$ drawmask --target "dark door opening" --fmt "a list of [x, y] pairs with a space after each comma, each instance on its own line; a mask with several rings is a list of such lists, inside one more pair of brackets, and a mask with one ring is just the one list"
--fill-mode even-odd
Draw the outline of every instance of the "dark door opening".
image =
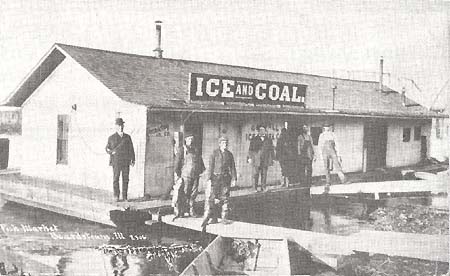
[[420, 150], [421, 156], [421, 161], [423, 161], [427, 159], [427, 150], [428, 152], [427, 145], [427, 136], [421, 136], [421, 146]]
[[202, 152], [203, 138], [203, 127], [202, 122], [195, 122], [189, 121], [184, 124], [184, 131], [192, 133], [194, 135], [194, 139], [193, 143], [194, 147], [196, 147], [199, 151], [201, 156]]
[[387, 137], [387, 126], [382, 124], [376, 123], [369, 123], [364, 126], [364, 150], [366, 170], [373, 170], [377, 168], [381, 168], [386, 166]]
[[9, 139], [5, 138], [1, 138], [0, 141], [0, 169], [6, 169], [8, 168], [9, 154]]

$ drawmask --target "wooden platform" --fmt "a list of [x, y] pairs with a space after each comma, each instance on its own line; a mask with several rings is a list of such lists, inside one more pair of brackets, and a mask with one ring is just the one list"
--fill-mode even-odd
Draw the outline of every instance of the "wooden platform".
[[11, 183], [0, 182], [0, 196], [2, 201], [12, 201], [29, 206], [83, 219], [111, 226], [116, 226], [110, 219], [109, 210], [121, 209], [118, 206], [94, 200], [64, 192], [58, 192], [40, 187], [35, 187], [17, 182]]
[[[271, 238], [275, 239], [284, 238], [289, 239], [294, 241], [320, 259], [320, 256], [341, 255], [349, 255], [355, 251], [369, 252], [375, 254], [384, 254], [392, 256], [398, 256], [435, 261], [448, 262], [449, 252], [449, 239], [448, 235], [431, 235], [373, 231], [364, 231], [348, 236], [341, 236], [266, 225], [233, 221], [229, 224], [224, 224], [220, 223], [206, 226], [207, 232], [213, 234], [225, 237], [264, 238]], [[174, 226], [200, 231], [202, 218], [179, 218], [173, 221], [173, 215], [163, 216], [161, 221]]]
[[[445, 180], [399, 180], [397, 181], [367, 182], [359, 183], [341, 184], [331, 185], [328, 194], [347, 194], [366, 193], [370, 194], [391, 193], [401, 193], [424, 192], [431, 192], [432, 194], [447, 193], [447, 186], [450, 181], [446, 182]], [[325, 186], [313, 186], [311, 189], [311, 194], [323, 194], [324, 192]]]

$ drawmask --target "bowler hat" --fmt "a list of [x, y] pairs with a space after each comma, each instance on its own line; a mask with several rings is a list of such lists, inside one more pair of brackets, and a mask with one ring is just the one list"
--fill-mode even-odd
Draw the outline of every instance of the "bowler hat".
[[261, 127], [262, 128], [266, 129], [266, 126], [263, 124], [259, 124], [257, 125], [257, 129], [258, 131]]
[[323, 124], [323, 127], [330, 127], [333, 125], [330, 123], [327, 123]]
[[124, 122], [122, 118], [116, 118], [115, 120], [115, 124], [118, 125], [124, 125], [125, 122]]

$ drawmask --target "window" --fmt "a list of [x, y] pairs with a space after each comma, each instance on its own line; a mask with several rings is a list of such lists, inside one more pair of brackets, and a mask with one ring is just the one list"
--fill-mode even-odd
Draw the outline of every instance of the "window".
[[58, 115], [57, 120], [57, 158], [56, 163], [59, 164], [68, 164], [68, 142], [69, 120], [69, 116], [67, 115]]
[[322, 133], [322, 128], [320, 127], [311, 127], [311, 136], [313, 140], [313, 144], [317, 146], [318, 144], [319, 135]]
[[414, 139], [415, 141], [419, 141], [421, 138], [421, 127], [419, 126], [420, 127], [415, 127], [414, 130]]
[[403, 128], [403, 142], [409, 142], [410, 140], [411, 132], [411, 128]]

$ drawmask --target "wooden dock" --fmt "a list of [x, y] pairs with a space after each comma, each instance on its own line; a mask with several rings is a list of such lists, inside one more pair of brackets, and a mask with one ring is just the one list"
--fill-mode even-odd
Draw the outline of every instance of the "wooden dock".
[[[294, 241], [320, 259], [325, 261], [325, 256], [349, 255], [356, 251], [366, 252], [374, 254], [385, 254], [391, 256], [398, 256], [428, 260], [433, 261], [448, 262], [449, 252], [449, 239], [448, 235], [432, 235], [374, 231], [362, 231], [358, 233], [347, 236], [343, 236], [299, 230], [295, 229], [279, 227], [235, 221], [233, 221], [229, 224], [225, 224], [219, 223], [206, 226], [207, 232], [216, 235], [228, 237], [274, 238], [272, 239], [286, 238]], [[202, 218], [179, 218], [173, 221], [173, 215], [162, 216], [162, 221], [171, 225], [198, 231], [201, 231]]]
[[[436, 179], [434, 180], [404, 180], [392, 181], [372, 182], [368, 182], [344, 184], [331, 185], [328, 194], [355, 194], [359, 193], [374, 194], [376, 199], [380, 193], [390, 194], [397, 193], [430, 192], [433, 194], [443, 193], [447, 193], [447, 187], [450, 180], [448, 182], [444, 180]], [[311, 189], [311, 194], [315, 195], [324, 193], [325, 186], [313, 186]]]
[[59, 192], [41, 187], [28, 185], [18, 182], [13, 182], [9, 183], [0, 181], [0, 193], [2, 201], [11, 201], [61, 214], [75, 217], [111, 226], [117, 226], [111, 221], [109, 212], [112, 210], [121, 209], [116, 205], [110, 204], [96, 200], [83, 197], [67, 192]]
[[[112, 202], [112, 192], [75, 185], [48, 180], [32, 178], [20, 175], [17, 170], [0, 172], [0, 206], [2, 201], [11, 201], [38, 208], [111, 226], [116, 226], [110, 217], [110, 210], [123, 210], [128, 207], [132, 209], [145, 211], [150, 210], [155, 212], [160, 209], [168, 213], [172, 211], [170, 205], [172, 201], [155, 199], [147, 201]], [[340, 185], [332, 185], [328, 194], [355, 194], [359, 193], [372, 194], [377, 198], [380, 193], [407, 193], [416, 192], [447, 193], [447, 184], [450, 180], [428, 179], [426, 180], [408, 180], [377, 182], [355, 183]], [[276, 193], [294, 193], [306, 188], [295, 186], [287, 188], [278, 186], [269, 186], [267, 191], [256, 193], [253, 188], [244, 188], [231, 191], [231, 197], [237, 200], [244, 200], [248, 198], [261, 199]], [[312, 195], [324, 194], [324, 186], [313, 186], [310, 190]], [[199, 205], [204, 199], [204, 195], [200, 194], [197, 198]]]

